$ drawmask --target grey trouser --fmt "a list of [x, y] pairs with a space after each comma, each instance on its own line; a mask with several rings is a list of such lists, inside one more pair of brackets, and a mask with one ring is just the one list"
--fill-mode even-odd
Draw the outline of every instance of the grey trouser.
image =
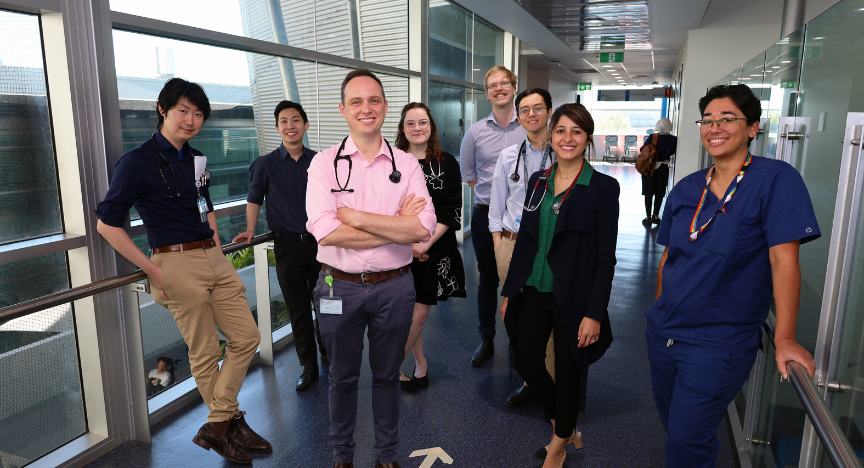
[[[401, 397], [399, 381], [399, 370], [405, 355], [405, 347], [412, 320], [415, 297], [413, 274], [409, 272], [379, 283], [369, 285], [333, 279], [334, 296], [342, 298], [342, 315], [318, 314], [320, 331], [331, 362], [330, 371], [329, 409], [331, 418], [330, 443], [334, 450], [334, 460], [345, 463], [353, 461], [355, 443], [353, 437], [356, 422], [358, 391], [364, 344], [364, 334], [368, 326], [369, 360], [372, 376], [372, 407], [375, 435], [375, 449], [378, 461], [383, 464], [395, 462]], [[315, 311], [320, 310], [320, 300], [329, 296], [330, 288], [325, 284], [323, 272], [319, 277], [315, 298]]]

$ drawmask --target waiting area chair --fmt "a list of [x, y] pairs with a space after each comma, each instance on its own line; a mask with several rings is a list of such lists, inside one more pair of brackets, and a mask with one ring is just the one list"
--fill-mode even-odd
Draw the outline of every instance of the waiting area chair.
[[[619, 155], [618, 150], [618, 135], [606, 135], [605, 138], [605, 150], [603, 160], [605, 162], [611, 161], [618, 162]], [[611, 154], [614, 149], [614, 156]]]
[[634, 163], [636, 162], [638, 149], [637, 150], [638, 141], [638, 137], [635, 135], [628, 135], [624, 137], [624, 156], [620, 159], [624, 162]]

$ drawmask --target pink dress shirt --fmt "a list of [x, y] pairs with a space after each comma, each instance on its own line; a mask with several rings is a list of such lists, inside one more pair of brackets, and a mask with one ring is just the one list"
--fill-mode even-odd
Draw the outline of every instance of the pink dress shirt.
[[[396, 166], [402, 175], [399, 184], [394, 184], [389, 179], [392, 169], [389, 152], [382, 138], [380, 152], [370, 163], [362, 156], [350, 136], [346, 141], [342, 156], [350, 156], [353, 166], [349, 179], [349, 165], [347, 160], [341, 159], [338, 166], [339, 181], [346, 187], [355, 191], [330, 192], [339, 188], [335, 178], [334, 164], [339, 144], [317, 154], [309, 167], [306, 203], [307, 229], [319, 242], [335, 230], [341, 223], [336, 216], [338, 207], [348, 207], [356, 210], [380, 215], [397, 216], [406, 197], [411, 194], [424, 198], [428, 202], [418, 216], [424, 228], [432, 235], [437, 221], [422, 169], [415, 157], [396, 148], [392, 148]], [[390, 244], [380, 247], [365, 249], [349, 249], [332, 246], [319, 246], [317, 260], [340, 270], [351, 273], [377, 272], [399, 268], [412, 263], [412, 245]]]

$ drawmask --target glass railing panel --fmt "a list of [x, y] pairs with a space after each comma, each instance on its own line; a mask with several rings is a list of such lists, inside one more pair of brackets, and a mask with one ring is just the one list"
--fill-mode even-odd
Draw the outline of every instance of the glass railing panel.
[[804, 28], [800, 28], [767, 50], [765, 61], [765, 82], [768, 86], [767, 91], [768, 96], [763, 96], [763, 115], [769, 119], [765, 145], [765, 156], [774, 158], [778, 157], [777, 148], [777, 139], [780, 128], [780, 118], [794, 115], [801, 67], [801, 56], [794, 52], [795, 48], [800, 48], [803, 43], [804, 35]]
[[0, 324], [0, 466], [7, 467], [23, 466], [81, 435], [87, 431], [72, 305], [64, 304]]

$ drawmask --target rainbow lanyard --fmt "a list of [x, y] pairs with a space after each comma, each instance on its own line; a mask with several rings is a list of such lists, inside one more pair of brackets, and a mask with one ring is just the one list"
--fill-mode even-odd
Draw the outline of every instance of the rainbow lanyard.
[[689, 229], [689, 241], [696, 241], [699, 235], [711, 222], [717, 214], [722, 211], [725, 213], [725, 206], [731, 200], [737, 189], [740, 182], [743, 178], [752, 161], [752, 154], [748, 152], [747, 157], [737, 175], [734, 186], [725, 198], [722, 206], [714, 212], [706, 223], [697, 229], [697, 220], [704, 206], [711, 180], [713, 176], [714, 166], [709, 170], [709, 174], [698, 206], [695, 213]]

